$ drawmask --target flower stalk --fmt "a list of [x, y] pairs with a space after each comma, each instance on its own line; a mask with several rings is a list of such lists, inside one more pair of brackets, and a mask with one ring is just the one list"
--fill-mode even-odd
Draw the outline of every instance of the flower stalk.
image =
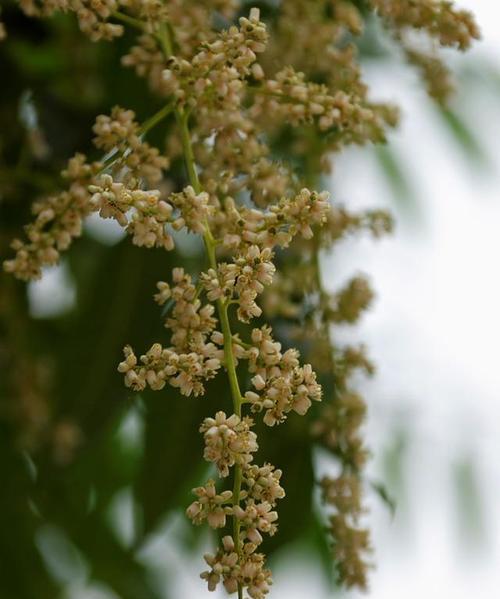
[[[241, 418], [242, 397], [237, 375], [232, 346], [233, 338], [228, 313], [228, 302], [219, 297], [216, 303], [224, 341], [224, 363], [228, 378], [231, 392], [234, 413]], [[176, 108], [175, 112], [177, 121], [181, 129], [181, 136], [187, 173], [191, 184], [196, 193], [203, 192], [198, 176], [189, 131], [189, 116], [181, 109]], [[203, 237], [210, 268], [217, 272], [216, 244], [207, 221], [205, 221], [205, 231]], [[242, 472], [240, 464], [234, 466], [234, 476], [232, 502], [233, 507], [239, 506], [242, 480]], [[240, 535], [240, 521], [233, 515], [233, 537], [236, 553], [241, 556]], [[164, 42], [163, 46], [166, 52], [170, 53], [172, 47], [167, 26], [161, 29]], [[242, 585], [238, 582], [238, 599], [242, 597]]]

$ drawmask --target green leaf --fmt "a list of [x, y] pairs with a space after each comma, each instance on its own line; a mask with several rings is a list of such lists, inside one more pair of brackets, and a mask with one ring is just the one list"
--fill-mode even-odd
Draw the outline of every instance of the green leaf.
[[200, 474], [205, 468], [202, 457], [203, 451], [202, 439], [198, 431], [199, 425], [206, 414], [206, 405], [203, 401], [182, 397], [169, 387], [160, 392], [144, 394], [145, 408], [145, 440], [144, 453], [135, 487], [135, 495], [143, 516], [143, 535], [153, 531], [163, 517], [172, 509], [183, 503], [187, 506], [190, 501], [190, 486], [195, 484]]
[[322, 520], [319, 510], [315, 509], [313, 513], [310, 537], [312, 548], [318, 555], [327, 584], [331, 590], [336, 589], [336, 574], [334, 564], [334, 560], [325, 524]]
[[286, 494], [284, 498], [280, 500], [278, 505], [279, 519], [279, 526], [277, 534], [265, 540], [264, 551], [270, 554], [288, 544], [306, 539], [313, 521], [313, 505], [314, 477], [312, 447], [308, 433], [308, 428], [307, 418], [291, 415], [284, 425], [270, 429], [264, 426], [258, 432], [260, 450], [255, 459], [255, 463], [268, 462], [283, 470], [281, 482]]
[[479, 141], [474, 133], [467, 124], [463, 117], [459, 115], [455, 112], [448, 108], [441, 107], [437, 107], [441, 118], [444, 125], [454, 140], [467, 156], [476, 166], [480, 165], [485, 166], [488, 161]]
[[457, 527], [460, 538], [464, 547], [469, 549], [476, 548], [486, 541], [487, 533], [487, 528], [484, 517], [484, 508], [477, 476], [477, 468], [470, 456], [465, 456], [454, 464], [452, 471], [455, 503], [456, 507]]
[[371, 487], [386, 506], [389, 510], [392, 518], [394, 518], [396, 511], [397, 507], [397, 503], [395, 499], [389, 492], [387, 488], [383, 482], [373, 481], [370, 484]]
[[22, 456], [14, 450], [12, 441], [4, 427], [0, 427], [0, 470], [2, 474], [2, 491], [0, 495], [0, 528], [2, 532], [0, 536], [0, 597], [7, 599], [55, 599], [60, 591], [58, 583], [52, 579], [47, 570], [40, 554], [32, 541], [41, 522], [30, 506], [30, 490], [32, 486], [32, 480]]
[[402, 162], [395, 152], [386, 145], [380, 145], [374, 148], [375, 156], [377, 163], [386, 179], [395, 201], [399, 207], [408, 212], [415, 212], [417, 208], [417, 204], [414, 190], [411, 186], [408, 175]]

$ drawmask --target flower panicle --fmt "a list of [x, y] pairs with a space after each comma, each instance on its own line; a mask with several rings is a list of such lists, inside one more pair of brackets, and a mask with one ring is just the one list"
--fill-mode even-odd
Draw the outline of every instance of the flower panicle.
[[[195, 524], [220, 530], [232, 525], [232, 534], [223, 535], [220, 548], [204, 557], [208, 569], [201, 574], [211, 592], [221, 583], [227, 592], [263, 599], [273, 583], [262, 549], [265, 536], [278, 533], [278, 503], [285, 495], [282, 470], [269, 463], [256, 464], [259, 447], [255, 424], [260, 418], [268, 428], [282, 424], [292, 415], [312, 414], [311, 437], [338, 459], [341, 474], [320, 480], [333, 553], [340, 580], [348, 587], [367, 588], [369, 532], [361, 527], [363, 468], [369, 456], [361, 431], [367, 406], [351, 381], [355, 373], [373, 374], [374, 368], [363, 347], [340, 347], [332, 338], [332, 326], [356, 323], [374, 297], [366, 277], [354, 276], [341, 290], [327, 292], [321, 278], [321, 252], [354, 232], [365, 230], [377, 238], [392, 230], [392, 218], [384, 211], [350, 212], [328, 196], [300, 183], [299, 171], [311, 182], [330, 170], [328, 156], [348, 145], [385, 141], [386, 131], [398, 123], [397, 107], [371, 102], [354, 45], [345, 41], [363, 32], [364, 14], [350, 2], [317, 3], [301, 0], [280, 3], [271, 34], [256, 7], [233, 23], [240, 5], [236, 0], [177, 1], [87, 0], [18, 0], [29, 16], [49, 16], [59, 11], [75, 13], [81, 30], [94, 41], [116, 39], [129, 27], [139, 34], [121, 62], [145, 79], [164, 107], [141, 125], [132, 110], [117, 106], [95, 120], [93, 144], [104, 156], [93, 163], [80, 153], [71, 159], [62, 174], [68, 183], [66, 190], [40, 199], [33, 206], [34, 219], [25, 229], [25, 240], [13, 240], [14, 257], [4, 263], [4, 269], [22, 280], [39, 279], [44, 268], [57, 264], [61, 255], [82, 232], [83, 219], [93, 213], [120, 224], [136, 246], [173, 251], [181, 232], [198, 237], [204, 245], [207, 267], [193, 274], [178, 265], [167, 280], [158, 281], [154, 301], [161, 307], [168, 343], [154, 343], [141, 356], [127, 345], [118, 369], [132, 391], [177, 389], [182, 396], [205, 396], [207, 383], [225, 370], [232, 406], [204, 419], [199, 429], [204, 441], [203, 456], [218, 475], [197, 488], [185, 514]], [[408, 61], [420, 69], [432, 97], [444, 103], [452, 87], [439, 56], [413, 47], [410, 32], [416, 29], [441, 46], [465, 49], [480, 35], [470, 14], [443, 0], [371, 0], [367, 5], [383, 19], [403, 48]], [[168, 117], [163, 151], [144, 140], [148, 131]], [[265, 321], [272, 317], [288, 322], [286, 350]], [[226, 29], [214, 29], [214, 12], [229, 20]], [[283, 148], [275, 140], [286, 140], [288, 161], [274, 159]], [[170, 170], [183, 158], [187, 177]], [[319, 381], [324, 379], [334, 391], [326, 399]], [[301, 352], [288, 344], [299, 341]], [[0, 23], [0, 40], [6, 34]], [[231, 331], [237, 321], [239, 334]]]

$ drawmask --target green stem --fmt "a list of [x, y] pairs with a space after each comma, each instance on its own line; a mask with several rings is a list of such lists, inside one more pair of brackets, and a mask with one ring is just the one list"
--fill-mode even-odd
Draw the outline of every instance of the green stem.
[[246, 349], [249, 349], [253, 346], [249, 343], [247, 343], [243, 341], [238, 337], [235, 335], [233, 335], [234, 341], [239, 345]]
[[146, 23], [127, 14], [116, 11], [112, 11], [112, 17], [126, 24], [139, 30], [144, 32], [146, 29]]
[[[233, 402], [234, 413], [241, 417], [241, 409], [242, 397], [236, 371], [236, 366], [232, 346], [233, 335], [232, 334], [228, 315], [227, 304], [223, 299], [219, 298], [216, 302], [224, 340], [224, 352], [225, 360]], [[178, 120], [181, 127], [181, 136], [187, 170], [190, 182], [196, 193], [200, 193], [202, 190], [196, 169], [190, 136], [188, 126], [187, 119], [182, 109], [176, 109]], [[205, 222], [205, 233], [203, 237], [210, 267], [216, 271], [217, 269], [217, 260], [215, 250], [215, 242], [209, 227], [208, 222]]]
[[139, 135], [144, 135], [175, 110], [175, 103], [172, 101], [166, 105], [142, 124], [138, 132]]
[[[219, 298], [216, 302], [224, 340], [224, 352], [226, 367], [228, 375], [233, 403], [234, 413], [241, 417], [241, 409], [242, 397], [236, 371], [236, 366], [232, 346], [232, 342], [233, 336], [231, 330], [228, 314], [228, 305], [224, 300]], [[202, 189], [196, 169], [194, 157], [186, 115], [182, 109], [176, 108], [176, 115], [181, 128], [181, 137], [188, 176], [191, 184], [196, 193], [200, 193]], [[215, 242], [212, 234], [210, 230], [208, 222], [205, 222], [205, 228], [204, 241], [210, 267], [216, 271], [217, 269], [217, 260], [215, 250]]]
[[157, 37], [159, 42], [161, 46], [166, 59], [168, 60], [173, 54], [173, 47], [172, 40], [168, 23], [162, 23], [159, 27]]
[[[228, 314], [228, 304], [223, 299], [219, 298], [216, 303], [224, 341], [224, 360], [232, 397], [234, 413], [241, 418], [241, 408], [243, 401], [236, 370], [236, 365], [232, 347], [233, 336], [231, 330]], [[195, 161], [188, 124], [188, 116], [181, 107], [176, 107], [175, 112], [180, 131], [186, 167], [190, 183], [197, 194], [203, 190], [196, 169]], [[211, 232], [208, 221], [205, 221], [204, 243], [209, 262], [211, 268], [217, 271], [217, 261], [215, 249], [216, 243]], [[241, 492], [242, 478], [242, 469], [240, 465], [235, 465], [234, 470], [233, 497], [233, 506], [239, 505]], [[233, 539], [237, 553], [241, 556], [240, 527], [240, 521], [233, 516]], [[164, 49], [171, 48], [170, 38], [166, 35]], [[238, 595], [239, 599], [243, 597], [242, 587], [238, 584]]]
[[183, 108], [178, 107], [175, 111], [178, 124], [179, 124], [182, 144], [184, 153], [184, 157], [189, 180], [196, 194], [202, 193], [202, 188], [195, 165], [195, 160], [190, 135], [188, 123], [188, 118]]

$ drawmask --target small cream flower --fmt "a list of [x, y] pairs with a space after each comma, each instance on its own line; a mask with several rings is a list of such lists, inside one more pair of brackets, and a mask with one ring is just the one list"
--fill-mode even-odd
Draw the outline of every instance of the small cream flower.
[[250, 463], [253, 458], [252, 453], [256, 452], [258, 448], [255, 434], [250, 429], [253, 423], [251, 419], [247, 417], [242, 420], [234, 414], [227, 418], [225, 412], [219, 411], [214, 418], [206, 418], [200, 428], [200, 432], [204, 433], [205, 445], [204, 457], [208, 461], [215, 463], [221, 477], [229, 476], [229, 468], [236, 464], [243, 465]]
[[249, 465], [245, 469], [243, 473], [244, 484], [248, 492], [248, 496], [257, 502], [266, 502], [272, 506], [276, 505], [277, 500], [285, 497], [285, 491], [280, 485], [280, 480], [282, 475], [282, 471], [277, 469], [271, 464], [264, 464], [264, 466]]
[[218, 495], [216, 492], [214, 480], [209, 480], [204, 487], [199, 487], [192, 490], [197, 495], [198, 499], [189, 506], [186, 511], [187, 516], [197, 525], [201, 524], [206, 519], [211, 528], [223, 528], [226, 524], [226, 515], [231, 513], [231, 509], [227, 504], [232, 500], [232, 491], [227, 490]]

